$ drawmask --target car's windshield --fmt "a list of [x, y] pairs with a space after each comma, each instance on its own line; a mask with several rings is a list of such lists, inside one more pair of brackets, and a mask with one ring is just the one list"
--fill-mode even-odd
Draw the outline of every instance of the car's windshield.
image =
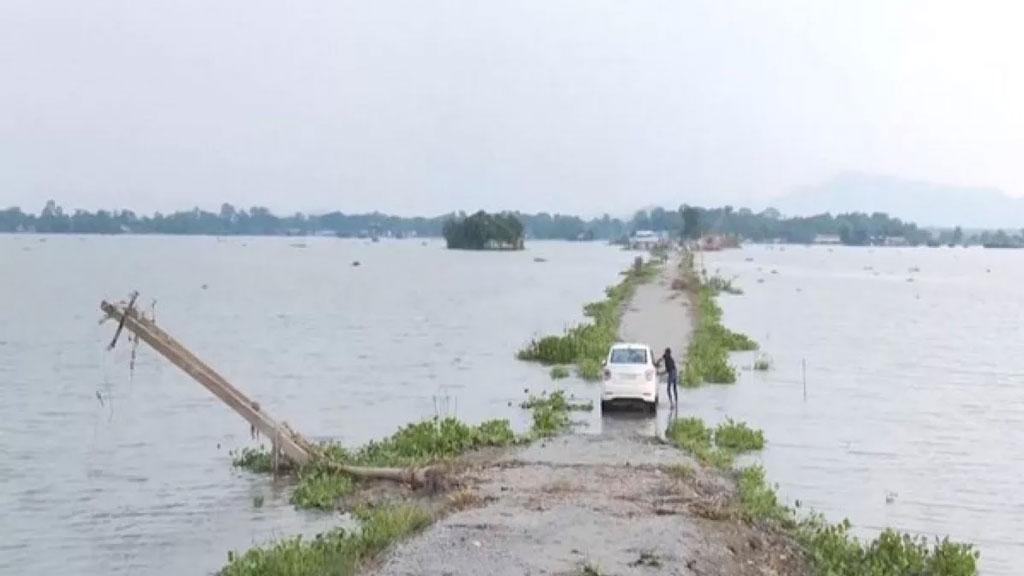
[[615, 364], [647, 364], [647, 353], [646, 349], [640, 348], [617, 348], [612, 350], [611, 354], [610, 363]]

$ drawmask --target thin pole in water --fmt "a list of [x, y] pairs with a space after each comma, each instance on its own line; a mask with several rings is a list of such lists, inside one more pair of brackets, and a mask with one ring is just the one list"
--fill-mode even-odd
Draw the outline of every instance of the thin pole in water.
[[803, 399], [805, 402], [807, 398], [806, 375], [806, 360], [804, 357], [802, 360], [802, 370], [803, 392]]

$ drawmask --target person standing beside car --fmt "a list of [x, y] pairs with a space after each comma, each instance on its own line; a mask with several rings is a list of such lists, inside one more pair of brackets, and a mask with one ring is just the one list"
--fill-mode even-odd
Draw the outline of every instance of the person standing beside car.
[[663, 365], [667, 375], [667, 390], [671, 405], [678, 405], [678, 376], [676, 364], [671, 352], [671, 348], [666, 348], [662, 356], [655, 362], [655, 366], [659, 368]]

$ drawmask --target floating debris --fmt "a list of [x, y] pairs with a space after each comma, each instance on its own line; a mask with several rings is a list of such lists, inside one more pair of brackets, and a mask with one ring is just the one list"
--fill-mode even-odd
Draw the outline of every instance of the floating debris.
[[358, 267], [361, 266], [361, 262], [357, 260], [354, 260], [351, 265], [354, 267]]
[[533, 260], [534, 262], [541, 263], [547, 262], [547, 260], [545, 258], [541, 257], [535, 257]]
[[294, 243], [290, 245], [290, 246], [294, 248], [306, 248], [307, 246], [307, 244], [303, 243]]
[[201, 289], [203, 290], [207, 290], [208, 288], [208, 284], [205, 284], [205, 283], [201, 285]]

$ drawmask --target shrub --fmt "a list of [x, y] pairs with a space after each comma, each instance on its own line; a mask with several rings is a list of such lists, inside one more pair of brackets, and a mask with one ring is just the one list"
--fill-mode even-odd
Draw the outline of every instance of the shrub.
[[563, 366], [553, 366], [550, 372], [550, 375], [553, 380], [563, 379], [569, 377], [569, 372], [567, 368]]

